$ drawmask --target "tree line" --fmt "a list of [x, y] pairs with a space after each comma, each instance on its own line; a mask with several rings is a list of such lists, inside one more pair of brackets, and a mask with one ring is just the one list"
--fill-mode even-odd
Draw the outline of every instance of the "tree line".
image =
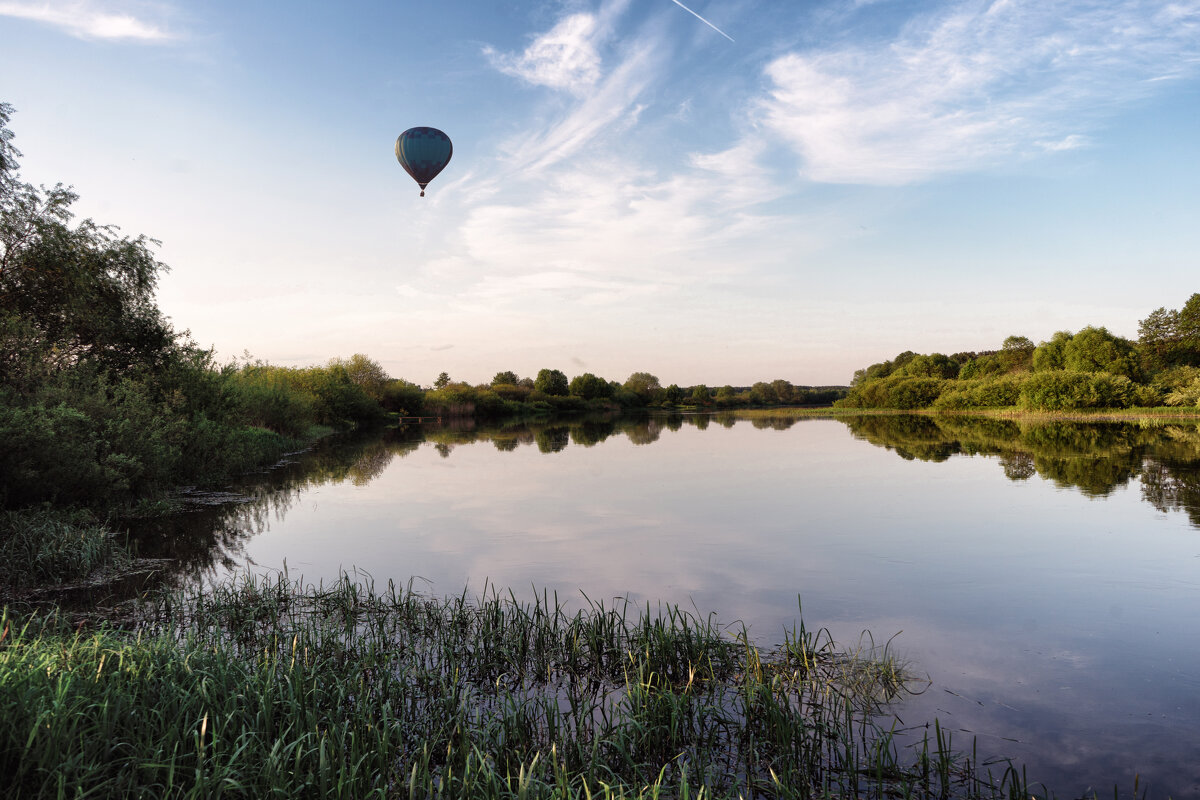
[[512, 371], [497, 372], [489, 384], [473, 385], [452, 379], [443, 371], [433, 387], [418, 397], [413, 386], [407, 389], [408, 412], [443, 416], [472, 415], [486, 418], [544, 412], [609, 411], [655, 408], [668, 409], [702, 409], [789, 405], [828, 405], [846, 394], [846, 387], [822, 387], [796, 386], [785, 380], [763, 381], [747, 387], [724, 386], [713, 388], [703, 384], [682, 387], [673, 383], [664, 387], [658, 377], [648, 372], [634, 372], [623, 382], [603, 378], [587, 371], [570, 379], [559, 369], [542, 368], [535, 377], [521, 377]]
[[1178, 310], [1160, 307], [1139, 322], [1139, 339], [1129, 340], [1100, 327], [1088, 326], [1077, 332], [1061, 331], [1037, 345], [1025, 336], [1010, 336], [995, 351], [921, 354], [906, 350], [894, 358], [856, 371], [848, 394], [834, 405], [853, 408], [952, 409], [1015, 407], [1033, 410], [1058, 410], [1170, 406], [1193, 407], [1200, 405], [1200, 293], [1195, 293]]

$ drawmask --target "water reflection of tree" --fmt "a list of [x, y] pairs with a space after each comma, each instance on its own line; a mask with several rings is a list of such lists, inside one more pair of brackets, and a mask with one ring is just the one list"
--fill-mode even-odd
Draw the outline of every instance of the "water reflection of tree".
[[554, 453], [559, 452], [566, 448], [570, 441], [570, 432], [567, 426], [546, 426], [536, 432], [535, 439], [539, 452], [546, 453]]
[[876, 445], [895, 452], [906, 460], [944, 461], [962, 449], [959, 442], [953, 437], [946, 434], [933, 418], [927, 416], [909, 415], [880, 415], [848, 418], [844, 420], [853, 436]]
[[842, 419], [854, 436], [913, 460], [944, 461], [955, 453], [996, 456], [1007, 478], [1018, 482], [1036, 474], [1064, 488], [1073, 488], [1090, 497], [1104, 497], [1138, 477], [1141, 481], [1143, 496], [1161, 510], [1185, 510], [1195, 524], [1200, 503], [1200, 428], [1196, 423], [1154, 424], [1011, 421], [969, 416], [883, 415]]
[[800, 420], [795, 417], [755, 417], [751, 419], [752, 427], [762, 430], [777, 430], [781, 431], [789, 429]]
[[1171, 462], [1148, 458], [1144, 464], [1141, 479], [1141, 489], [1143, 498], [1161, 512], [1180, 511], [1186, 513], [1193, 526], [1200, 527], [1200, 463], [1193, 462], [1187, 463]]
[[622, 427], [622, 431], [634, 445], [646, 445], [654, 443], [659, 439], [664, 426], [662, 419], [655, 417], [649, 417], [634, 421], [627, 425]]
[[305, 490], [315, 486], [348, 481], [362, 487], [379, 476], [395, 457], [403, 457], [419, 448], [421, 441], [410, 427], [342, 435], [321, 442], [311, 450], [297, 454], [271, 470], [244, 476], [220, 495], [198, 493], [181, 495], [184, 512], [170, 517], [131, 521], [127, 526], [134, 551], [138, 557], [168, 559], [173, 563], [173, 573], [162, 578], [173, 583], [200, 575], [235, 569], [245, 561], [245, 542], [268, 529], [272, 522], [283, 519]]
[[[267, 472], [248, 476], [228, 489], [239, 501], [209, 506], [191, 506], [191, 511], [168, 518], [130, 523], [131, 541], [139, 556], [171, 559], [178, 568], [168, 581], [233, 569], [245, 561], [245, 543], [288, 513], [307, 488], [346, 481], [362, 487], [379, 477], [395, 459], [404, 457], [428, 443], [447, 459], [458, 445], [490, 441], [501, 453], [536, 444], [540, 453], [557, 453], [571, 443], [590, 448], [620, 434], [636, 445], [648, 445], [688, 424], [704, 431], [711, 420], [730, 428], [740, 420], [733, 414], [644, 416], [635, 418], [581, 417], [566, 423], [523, 421], [482, 428], [458, 419], [441, 425], [414, 426], [335, 437]], [[1006, 477], [1017, 482], [1037, 475], [1090, 496], [1103, 496], [1139, 477], [1143, 499], [1162, 512], [1182, 511], [1200, 528], [1200, 426], [1194, 423], [1147, 425], [1108, 423], [1041, 423], [962, 416], [897, 415], [842, 418], [855, 437], [893, 451], [903, 458], [941, 462], [956, 454], [995, 456]], [[798, 422], [796, 418], [753, 419], [755, 429], [785, 430]]]
[[592, 447], [604, 441], [616, 432], [616, 424], [610, 419], [595, 419], [593, 420], [584, 420], [570, 427], [571, 438], [573, 443], [585, 447]]

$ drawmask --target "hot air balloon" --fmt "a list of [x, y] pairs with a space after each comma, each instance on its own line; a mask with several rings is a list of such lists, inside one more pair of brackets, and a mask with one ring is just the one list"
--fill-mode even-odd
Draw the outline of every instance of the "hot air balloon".
[[453, 148], [450, 138], [442, 131], [431, 127], [414, 127], [403, 132], [396, 140], [395, 149], [396, 156], [400, 164], [419, 185], [421, 189], [421, 197], [425, 194], [424, 190], [430, 181], [443, 170], [452, 156]]

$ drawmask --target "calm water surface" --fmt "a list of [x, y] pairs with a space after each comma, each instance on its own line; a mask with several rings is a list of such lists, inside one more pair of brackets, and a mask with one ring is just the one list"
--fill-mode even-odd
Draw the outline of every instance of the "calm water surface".
[[842, 643], [855, 644], [866, 629], [880, 642], [897, 633], [893, 646], [933, 683], [896, 709], [907, 725], [938, 718], [966, 750], [976, 735], [980, 753], [1012, 755], [1062, 798], [1088, 789], [1132, 791], [1135, 773], [1151, 798], [1200, 796], [1200, 431], [1193, 422], [1146, 428], [1125, 424], [1034, 424], [963, 418], [895, 417], [783, 420], [662, 417], [632, 422], [595, 422], [496, 429], [411, 428], [339, 440], [235, 488], [255, 501], [192, 513], [140, 533], [144, 552], [178, 557], [186, 576], [281, 569], [316, 583], [357, 567], [381, 583], [394, 579], [437, 595], [482, 591], [485, 581], [524, 597], [544, 589], [579, 606], [583, 597], [676, 603], [747, 625], [760, 644], [776, 643], [803, 616], [808, 627], [827, 626]]

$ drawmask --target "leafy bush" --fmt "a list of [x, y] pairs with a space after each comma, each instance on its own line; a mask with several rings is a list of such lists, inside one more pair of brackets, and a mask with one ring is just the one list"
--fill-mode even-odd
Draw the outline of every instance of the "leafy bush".
[[886, 378], [868, 381], [852, 388], [845, 398], [834, 403], [837, 407], [915, 409], [929, 407], [951, 382], [935, 378], [906, 377], [899, 375], [890, 375]]
[[1200, 406], [1200, 378], [1196, 378], [1188, 385], [1174, 390], [1167, 395], [1165, 399], [1166, 404], [1173, 406]]
[[1095, 373], [1063, 371], [1033, 373], [1022, 385], [1019, 404], [1026, 409], [1047, 410], [1067, 410], [1085, 408], [1128, 408], [1137, 396], [1134, 385], [1128, 377], [1101, 372]]

